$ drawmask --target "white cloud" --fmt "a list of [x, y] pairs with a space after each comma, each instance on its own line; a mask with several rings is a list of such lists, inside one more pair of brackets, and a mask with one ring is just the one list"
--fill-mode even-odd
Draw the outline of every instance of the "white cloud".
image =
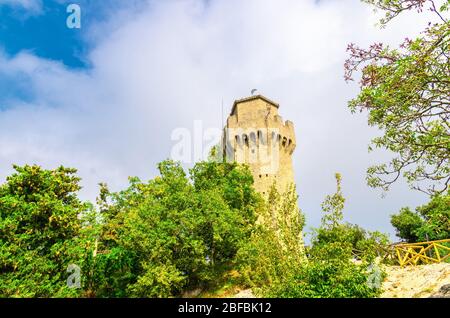
[[29, 14], [37, 14], [42, 12], [42, 1], [40, 0], [0, 0], [0, 6], [5, 5], [11, 6], [11, 7], [23, 9], [27, 10]]
[[373, 26], [375, 21], [369, 7], [356, 1], [321, 1], [318, 6], [312, 1], [283, 0], [265, 1], [200, 1], [155, 1], [138, 12], [119, 12], [104, 23], [82, 29], [94, 47], [88, 57], [93, 69], [85, 71], [67, 69], [59, 63], [42, 59], [26, 52], [12, 57], [0, 55], [0, 76], [20, 74], [28, 81], [33, 96], [32, 101], [9, 100], [0, 113], [0, 178], [10, 174], [12, 163], [38, 163], [50, 168], [62, 164], [79, 168], [85, 188], [82, 196], [92, 199], [97, 195], [97, 182], [106, 181], [115, 189], [123, 187], [131, 174], [147, 179], [156, 173], [155, 164], [168, 157], [173, 143], [170, 139], [171, 131], [178, 127], [192, 128], [194, 119], [202, 119], [205, 127], [221, 127], [221, 99], [224, 99], [227, 115], [233, 100], [249, 95], [251, 87], [279, 102], [281, 116], [295, 122], [298, 144], [294, 157], [295, 172], [300, 196], [300, 206], [307, 213], [308, 225], [317, 225], [320, 218], [320, 203], [325, 195], [334, 191], [334, 171], [343, 172], [344, 191], [348, 199], [345, 214], [347, 219], [369, 228], [390, 231], [389, 215], [405, 205], [414, 206], [425, 201], [424, 196], [410, 190], [403, 184], [398, 185], [382, 200], [379, 191], [369, 189], [365, 183], [365, 169], [372, 163], [388, 157], [367, 153], [367, 144], [376, 131], [368, 128], [364, 115], [351, 115], [345, 103], [357, 93], [356, 84], [344, 84], [342, 67], [347, 43], [354, 42], [364, 45], [374, 41], [385, 41], [395, 44], [408, 35], [417, 33], [422, 27], [422, 21], [409, 17], [400, 18], [383, 32]]

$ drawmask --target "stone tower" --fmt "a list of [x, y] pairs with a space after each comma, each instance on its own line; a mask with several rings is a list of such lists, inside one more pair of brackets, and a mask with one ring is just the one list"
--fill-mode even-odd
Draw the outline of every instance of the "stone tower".
[[285, 192], [288, 186], [294, 183], [294, 177], [292, 161], [292, 155], [296, 146], [296, 142], [293, 123], [289, 121], [284, 121], [278, 113], [279, 105], [262, 95], [256, 95], [235, 101], [224, 129], [224, 154], [228, 161], [235, 161], [248, 164], [253, 174], [255, 189], [265, 196], [275, 181], [279, 193]]

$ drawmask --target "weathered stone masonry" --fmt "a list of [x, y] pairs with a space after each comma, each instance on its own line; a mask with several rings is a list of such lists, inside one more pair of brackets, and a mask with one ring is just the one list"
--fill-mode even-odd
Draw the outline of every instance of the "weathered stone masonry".
[[280, 194], [285, 192], [288, 186], [294, 183], [294, 175], [292, 161], [292, 155], [296, 146], [294, 126], [291, 121], [284, 121], [278, 113], [279, 105], [262, 95], [255, 95], [234, 102], [224, 130], [223, 150], [227, 160], [248, 164], [254, 177], [256, 190], [264, 195], [268, 192], [274, 181]]

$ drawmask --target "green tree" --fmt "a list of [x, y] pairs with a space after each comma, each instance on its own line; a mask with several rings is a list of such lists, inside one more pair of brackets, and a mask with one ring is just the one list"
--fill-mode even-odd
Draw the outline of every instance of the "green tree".
[[429, 203], [419, 207], [416, 210], [422, 217], [424, 221], [422, 226], [418, 229], [417, 233], [419, 237], [419, 240], [425, 241], [426, 240], [438, 240], [450, 238], [450, 190], [445, 194], [437, 195], [433, 196]]
[[[367, 231], [355, 224], [343, 222], [343, 212], [345, 200], [342, 191], [342, 178], [340, 173], [335, 174], [337, 190], [333, 195], [327, 195], [322, 205], [322, 209], [325, 214], [322, 218], [321, 227], [314, 229], [310, 254], [320, 254], [324, 246], [335, 243], [346, 246], [352, 254], [352, 257], [368, 261], [373, 261], [377, 256], [381, 256], [385, 247], [389, 243], [388, 236], [377, 231]], [[337, 249], [339, 252], [343, 249]]]
[[[305, 253], [302, 236], [302, 231], [304, 224], [304, 218], [297, 205], [298, 197], [293, 187], [286, 193], [282, 195], [277, 192], [275, 187], [272, 188], [262, 209], [258, 214], [259, 218], [257, 224], [249, 242], [238, 252], [240, 259], [238, 270], [245, 284], [251, 287], [259, 295], [266, 297], [377, 297], [381, 291], [381, 283], [384, 273], [379, 269], [370, 270], [368, 264], [375, 257], [361, 257], [361, 264], [357, 264], [352, 261], [354, 245], [366, 250], [365, 255], [371, 255], [370, 251], [385, 237], [375, 232], [369, 236], [364, 232], [359, 231], [359, 227], [347, 227], [342, 224], [342, 214], [345, 200], [342, 194], [341, 183], [341, 176], [336, 173], [337, 185], [337, 192], [326, 197], [322, 206], [326, 215], [322, 218], [322, 226], [315, 233], [320, 233], [320, 239], [317, 235], [313, 239], [314, 246]], [[370, 280], [374, 277], [375, 281]]]
[[[337, 243], [331, 243], [321, 247], [319, 253], [309, 258], [309, 262], [304, 266], [300, 267], [298, 272], [293, 276], [283, 282], [283, 284], [276, 285], [271, 287], [267, 295], [269, 297], [294, 298], [369, 298], [379, 296], [381, 291], [380, 284], [384, 277], [383, 271], [370, 270], [367, 264], [358, 265], [350, 261], [351, 249], [347, 246]], [[377, 275], [372, 286], [370, 278]]]
[[340, 224], [332, 229], [321, 227], [315, 230], [312, 242], [313, 244], [311, 249], [311, 253], [314, 254], [318, 248], [319, 248], [334, 242], [346, 245], [351, 249], [352, 256], [351, 257], [356, 259], [368, 261], [373, 261], [376, 257], [380, 257], [384, 255], [386, 248], [389, 243], [387, 235], [377, 231], [368, 231], [357, 225], [346, 222]]
[[433, 196], [429, 203], [416, 208], [415, 213], [408, 208], [402, 208], [399, 213], [391, 216], [391, 223], [397, 231], [397, 236], [409, 242], [416, 242], [432, 240], [437, 240], [450, 238], [450, 191], [445, 194], [437, 195]]
[[418, 242], [419, 240], [417, 232], [423, 225], [423, 221], [421, 217], [416, 213], [415, 213], [408, 208], [402, 208], [398, 214], [391, 216], [391, 222], [392, 226], [396, 229], [397, 235], [398, 236], [403, 239], [410, 243], [414, 242]]
[[80, 188], [79, 179], [75, 174], [77, 170], [62, 167], [52, 170], [45, 170], [38, 166], [13, 166], [16, 172], [7, 178], [6, 182], [0, 186], [0, 297], [39, 297], [72, 296], [79, 295], [80, 290], [67, 287], [67, 279], [69, 275], [67, 271], [68, 265], [73, 264], [81, 267], [83, 259], [89, 251], [89, 242], [82, 239], [82, 216], [92, 211], [92, 206], [79, 200], [76, 194]]
[[355, 72], [361, 70], [360, 94], [348, 103], [352, 112], [368, 111], [368, 125], [378, 127], [384, 134], [373, 139], [369, 149], [383, 148], [397, 155], [390, 162], [373, 166], [368, 169], [367, 183], [373, 187], [380, 187], [385, 191], [401, 176], [405, 177], [411, 187], [431, 194], [446, 192], [450, 181], [450, 98], [450, 25], [448, 20], [449, 0], [442, 2], [439, 7], [434, 0], [363, 0], [386, 13], [380, 22], [383, 27], [402, 12], [410, 10], [431, 11], [438, 22], [430, 23], [416, 39], [407, 39], [397, 48], [392, 48], [382, 43], [376, 43], [365, 49], [352, 44], [348, 46], [349, 57], [345, 64], [345, 77], [347, 81], [352, 80]]
[[258, 211], [258, 221], [250, 238], [238, 252], [238, 256], [239, 260], [238, 267], [241, 283], [247, 286], [253, 287], [256, 292], [265, 296], [273, 286], [282, 285], [289, 277], [297, 272], [298, 268], [306, 262], [302, 231], [305, 221], [304, 217], [298, 206], [297, 200], [298, 196], [295, 191], [295, 187], [291, 186], [285, 193], [281, 194], [277, 191], [276, 186], [273, 184], [266, 199]]
[[[322, 208], [325, 214], [322, 220], [321, 227], [315, 230], [312, 242], [313, 246], [308, 251], [308, 259], [299, 266], [291, 264], [291, 268], [281, 281], [271, 285], [265, 290], [265, 296], [272, 297], [319, 298], [330, 297], [334, 298], [341, 297], [349, 298], [354, 297], [377, 297], [381, 291], [381, 283], [384, 274], [380, 268], [370, 270], [369, 264], [375, 257], [372, 251], [382, 237], [377, 234], [366, 237], [366, 233], [361, 231], [359, 227], [350, 226], [342, 223], [345, 198], [342, 194], [341, 183], [341, 175], [336, 173], [337, 189], [336, 193], [326, 196]], [[362, 248], [365, 252], [361, 254], [361, 263], [357, 264], [352, 260], [355, 246]], [[375, 280], [371, 281], [372, 276]]]
[[221, 274], [223, 269], [235, 262], [235, 257], [242, 243], [250, 236], [255, 219], [255, 209], [259, 201], [259, 197], [252, 188], [253, 179], [248, 169], [233, 163], [200, 162], [195, 165], [188, 177], [179, 164], [171, 161], [165, 161], [159, 164], [160, 175], [146, 183], [131, 177], [129, 188], [116, 193], [111, 193], [103, 186], [99, 200], [102, 216], [105, 220], [99, 243], [99, 264], [111, 264], [115, 266], [98, 266], [100, 276], [105, 278], [96, 288], [98, 296], [165, 297], [180, 295], [183, 291], [205, 287]]
[[345, 198], [343, 197], [341, 185], [342, 179], [341, 175], [338, 173], [336, 173], [335, 176], [337, 186], [337, 190], [335, 194], [331, 195], [327, 195], [323, 203], [322, 204], [322, 208], [325, 213], [322, 219], [322, 224], [324, 228], [328, 228], [332, 229], [340, 224], [343, 218], [343, 212], [345, 202]]

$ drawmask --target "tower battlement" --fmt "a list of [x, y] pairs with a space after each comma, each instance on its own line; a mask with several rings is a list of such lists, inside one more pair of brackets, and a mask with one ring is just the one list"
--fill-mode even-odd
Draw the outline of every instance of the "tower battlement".
[[293, 121], [284, 120], [278, 113], [279, 105], [262, 95], [256, 95], [235, 101], [224, 129], [224, 153], [228, 161], [233, 161], [248, 164], [253, 174], [256, 191], [266, 194], [275, 181], [279, 192], [284, 193], [288, 186], [294, 183], [294, 176], [292, 164], [292, 155], [296, 147], [296, 141]]

